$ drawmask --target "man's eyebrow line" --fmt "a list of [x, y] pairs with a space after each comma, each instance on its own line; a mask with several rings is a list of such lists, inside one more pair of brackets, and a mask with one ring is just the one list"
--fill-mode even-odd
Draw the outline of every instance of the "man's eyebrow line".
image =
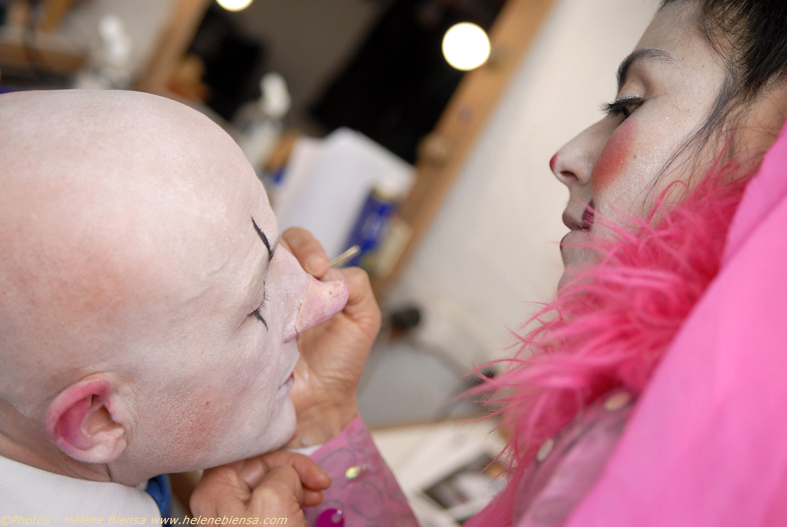
[[273, 257], [281, 239], [281, 235], [277, 238], [272, 247], [264, 232], [260, 229], [253, 217], [252, 216], [251, 220], [255, 230], [265, 246], [268, 252], [268, 261], [272, 260]]
[[620, 91], [625, 84], [630, 67], [636, 62], [643, 59], [656, 59], [665, 62], [671, 62], [673, 59], [667, 52], [655, 49], [640, 49], [633, 52], [627, 57], [623, 61], [619, 67], [617, 74], [618, 92]]

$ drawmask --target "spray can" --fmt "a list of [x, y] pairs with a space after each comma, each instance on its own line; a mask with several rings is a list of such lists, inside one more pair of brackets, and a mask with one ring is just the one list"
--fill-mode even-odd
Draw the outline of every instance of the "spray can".
[[361, 250], [346, 264], [350, 266], [359, 266], [371, 272], [374, 266], [374, 254], [386, 232], [389, 220], [396, 210], [401, 197], [401, 192], [393, 185], [383, 179], [383, 182], [375, 185], [371, 190], [359, 214], [345, 246], [345, 250], [357, 244]]

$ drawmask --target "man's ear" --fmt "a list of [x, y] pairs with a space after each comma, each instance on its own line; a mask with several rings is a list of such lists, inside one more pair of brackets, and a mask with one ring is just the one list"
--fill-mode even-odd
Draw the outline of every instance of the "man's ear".
[[95, 374], [68, 387], [57, 396], [48, 408], [45, 424], [47, 436], [63, 451], [76, 460], [87, 463], [103, 464], [115, 461], [127, 446], [127, 434], [114, 408], [112, 386], [108, 379], [103, 374]]

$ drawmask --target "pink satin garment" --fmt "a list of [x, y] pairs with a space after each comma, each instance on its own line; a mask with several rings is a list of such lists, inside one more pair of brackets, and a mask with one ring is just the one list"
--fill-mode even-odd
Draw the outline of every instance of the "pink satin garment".
[[713, 527], [774, 527], [787, 525], [787, 305], [787, 139], [785, 130], [766, 156], [757, 176], [750, 182], [733, 223], [725, 250], [722, 269], [681, 329], [641, 397], [616, 448], [596, 485], [574, 512], [567, 525], [574, 527], [672, 526]]
[[[621, 389], [612, 391], [580, 414], [554, 438], [544, 443], [539, 451], [535, 461], [528, 467], [519, 484], [512, 519], [516, 527], [562, 527], [572, 512], [596, 482], [615, 447], [623, 431], [636, 399], [628, 392]], [[487, 527], [478, 515], [465, 523], [465, 527]], [[498, 505], [493, 502], [490, 507]]]
[[324, 502], [319, 506], [304, 509], [308, 524], [317, 527], [371, 527], [375, 526], [406, 527], [419, 527], [417, 522], [398, 483], [379, 453], [368, 430], [358, 415], [343, 432], [324, 445], [310, 457], [332, 477], [332, 485], [324, 494]]

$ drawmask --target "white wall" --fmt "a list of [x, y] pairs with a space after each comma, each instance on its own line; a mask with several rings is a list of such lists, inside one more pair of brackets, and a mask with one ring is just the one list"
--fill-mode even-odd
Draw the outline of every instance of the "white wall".
[[562, 267], [557, 243], [567, 231], [560, 217], [568, 199], [568, 192], [551, 174], [547, 164], [552, 155], [570, 138], [601, 117], [600, 104], [615, 98], [617, 66], [631, 52], [656, 9], [658, 0], [558, 0], [531, 53], [524, 61], [457, 180], [441, 210], [391, 296], [391, 308], [411, 300], [427, 307], [420, 337], [431, 345], [438, 345], [466, 364], [485, 362], [512, 342], [505, 327], [517, 328], [533, 310], [532, 302], [549, 300], [553, 296]]
[[133, 74], [137, 74], [144, 68], [150, 55], [159, 41], [160, 34], [169, 20], [174, 0], [92, 0], [84, 2], [77, 3], [64, 20], [58, 32], [70, 38], [83, 43], [87, 48], [95, 50], [101, 48], [101, 39], [98, 32], [99, 21], [106, 15], [113, 14], [121, 18], [129, 35], [133, 42], [131, 61]]

